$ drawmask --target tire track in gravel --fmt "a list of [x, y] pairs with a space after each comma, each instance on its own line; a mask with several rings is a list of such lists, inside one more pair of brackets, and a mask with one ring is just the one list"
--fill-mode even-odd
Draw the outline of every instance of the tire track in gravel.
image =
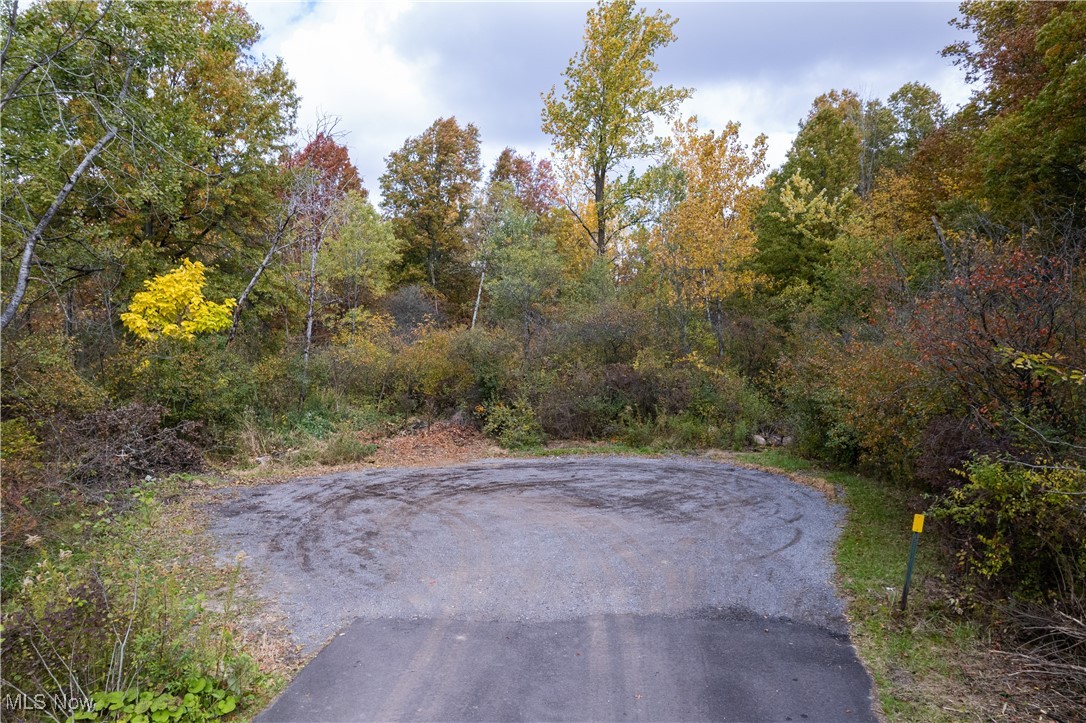
[[213, 529], [222, 543], [224, 557], [245, 549], [271, 597], [281, 600], [300, 642], [311, 650], [358, 615], [380, 618], [451, 615], [478, 619], [565, 619], [605, 613], [673, 614], [707, 607], [744, 608], [775, 616], [795, 617], [794, 601], [810, 601], [797, 617], [843, 630], [840, 606], [835, 600], [829, 555], [839, 514], [815, 491], [765, 473], [701, 461], [562, 458], [558, 460], [500, 460], [443, 469], [377, 470], [229, 491], [217, 509]]
[[[298, 642], [311, 651], [343, 631], [297, 680], [265, 719], [471, 720], [512, 718], [673, 719], [734, 717], [771, 718], [813, 714], [870, 720], [869, 681], [848, 644], [842, 606], [833, 586], [832, 552], [843, 512], [812, 489], [771, 474], [696, 459], [572, 458], [492, 461], [443, 468], [374, 470], [220, 491], [211, 525], [225, 559], [244, 549], [266, 597], [279, 601]], [[765, 703], [754, 692], [764, 680], [776, 687]], [[848, 672], [848, 687], [833, 692], [839, 670]], [[803, 669], [788, 678], [782, 658]], [[794, 698], [781, 700], [782, 691], [798, 686]]]

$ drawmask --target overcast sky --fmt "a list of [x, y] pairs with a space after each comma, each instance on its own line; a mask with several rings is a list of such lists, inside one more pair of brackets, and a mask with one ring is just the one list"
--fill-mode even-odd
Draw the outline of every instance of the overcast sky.
[[[298, 128], [312, 127], [320, 113], [338, 117], [351, 156], [375, 199], [386, 156], [440, 117], [455, 116], [461, 123], [474, 122], [481, 132], [484, 163], [490, 165], [505, 145], [546, 157], [550, 141], [540, 130], [541, 93], [562, 82], [562, 72], [581, 45], [585, 17], [591, 2], [305, 2], [246, 0], [249, 11], [265, 30], [257, 54], [282, 57], [301, 97]], [[659, 52], [657, 81], [695, 88], [694, 96], [684, 105], [684, 115], [698, 114], [701, 129], [719, 128], [732, 119], [739, 122], [748, 141], [760, 132], [768, 135], [771, 166], [782, 162], [798, 126], [816, 96], [833, 88], [851, 88], [863, 96], [884, 98], [907, 81], [921, 81], [938, 90], [951, 109], [966, 100], [970, 91], [958, 70], [939, 51], [963, 35], [947, 23], [956, 16], [957, 3], [932, 2], [750, 3], [728, 2], [641, 3], [651, 12], [659, 6], [678, 20], [676, 42]]]

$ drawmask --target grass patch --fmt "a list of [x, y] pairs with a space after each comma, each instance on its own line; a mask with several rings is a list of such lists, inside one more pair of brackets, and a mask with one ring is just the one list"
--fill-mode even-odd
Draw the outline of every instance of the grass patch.
[[378, 450], [376, 445], [362, 441], [363, 437], [378, 438], [391, 435], [402, 428], [404, 420], [399, 416], [382, 412], [371, 406], [319, 406], [315, 402], [312, 409], [268, 419], [249, 411], [243, 418], [238, 431], [235, 446], [238, 454], [225, 465], [239, 470], [251, 469], [271, 464], [276, 468], [300, 468], [315, 465], [341, 465], [358, 463], [372, 456]]
[[976, 666], [985, 646], [984, 629], [964, 615], [944, 583], [950, 562], [941, 552], [938, 527], [929, 524], [922, 536], [906, 613], [901, 613], [898, 606], [905, 574], [913, 513], [924, 512], [924, 505], [914, 493], [850, 473], [820, 469], [817, 465], [780, 450], [737, 454], [738, 461], [821, 478], [843, 491], [848, 516], [835, 553], [840, 587], [846, 598], [853, 640], [875, 682], [878, 699], [889, 721], [947, 721], [986, 717], [994, 701], [984, 699], [984, 692], [971, 690], [965, 670]]
[[557, 446], [535, 446], [517, 450], [518, 456], [537, 457], [551, 457], [597, 455], [622, 455], [659, 456], [660, 451], [645, 446], [633, 446], [620, 442], [595, 443], [581, 442]]
[[356, 433], [349, 431], [343, 431], [330, 438], [316, 457], [317, 461], [325, 465], [341, 465], [359, 462], [373, 455], [379, 447], [375, 444], [362, 442]]

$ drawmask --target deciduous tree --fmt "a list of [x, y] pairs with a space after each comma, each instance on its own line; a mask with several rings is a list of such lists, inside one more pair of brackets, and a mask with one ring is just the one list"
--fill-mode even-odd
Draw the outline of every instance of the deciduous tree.
[[241, 8], [228, 2], [181, 2], [164, 5], [121, 1], [109, 2], [37, 2], [21, 12], [14, 1], [5, 2], [2, 91], [3, 226], [6, 305], [0, 321], [6, 328], [34, 284], [30, 269], [36, 269], [40, 299], [53, 291], [60, 293], [109, 268], [133, 282], [147, 268], [162, 268], [200, 247], [205, 256], [240, 250], [269, 199], [262, 182], [292, 125], [296, 98], [280, 63], [259, 61], [248, 52], [258, 38], [259, 28]]
[[[760, 135], [749, 148], [739, 140], [739, 124], [730, 122], [719, 134], [715, 131], [699, 132], [697, 117], [675, 125], [675, 141], [670, 163], [682, 185], [679, 192], [671, 195], [660, 213], [660, 222], [649, 237], [653, 264], [666, 280], [671, 303], [684, 309], [694, 305], [702, 306], [707, 317], [712, 317], [711, 303], [738, 292], [751, 289], [754, 277], [747, 263], [755, 251], [751, 215], [753, 203], [759, 196], [753, 181], [765, 168], [766, 138]], [[685, 348], [685, 314], [681, 314], [681, 334]]]
[[582, 51], [571, 60], [565, 72], [564, 92], [560, 95], [554, 87], [544, 95], [543, 131], [552, 136], [552, 145], [563, 163], [566, 180], [563, 192], [567, 208], [577, 217], [599, 256], [612, 252], [612, 238], [622, 231], [619, 219], [634, 190], [621, 179], [624, 163], [651, 155], [660, 147], [653, 135], [653, 121], [673, 118], [680, 102], [690, 95], [689, 89], [653, 85], [653, 77], [658, 67], [652, 56], [675, 39], [673, 19], [661, 10], [651, 15], [636, 9], [633, 0], [601, 0], [588, 14]]
[[1027, 3], [998, 3], [964, 2], [959, 26], [975, 32], [975, 41], [951, 46], [944, 51], [967, 69], [969, 79], [987, 82], [974, 96], [971, 109], [987, 122], [976, 138], [975, 161], [982, 173], [984, 202], [1000, 224], [1013, 225], [1028, 217], [1033, 225], [1056, 225], [1054, 236], [1060, 236], [1068, 227], [1082, 227], [1086, 218], [1086, 95], [1086, 6], [1077, 2]]
[[317, 291], [318, 261], [325, 239], [332, 235], [343, 222], [345, 200], [350, 192], [362, 194], [361, 181], [357, 170], [351, 162], [346, 148], [335, 140], [333, 123], [322, 121], [313, 139], [291, 159], [291, 165], [301, 176], [298, 219], [296, 229], [307, 264], [306, 283], [307, 308], [305, 340], [303, 357], [307, 369], [311, 350]]
[[392, 266], [401, 259], [398, 250], [400, 243], [394, 234], [390, 223], [382, 219], [364, 195], [357, 191], [351, 191], [344, 200], [342, 221], [334, 235], [325, 242], [318, 261], [319, 270], [328, 294], [337, 306], [348, 315], [360, 308], [364, 302], [378, 297], [386, 292], [390, 283]]
[[400, 281], [404, 283], [428, 282], [433, 290], [448, 297], [457, 297], [465, 280], [457, 277], [457, 267], [467, 268], [467, 249], [464, 236], [464, 226], [470, 214], [475, 187], [481, 176], [479, 131], [472, 123], [462, 127], [454, 117], [438, 119], [420, 135], [409, 139], [387, 158], [387, 171], [379, 178], [383, 196], [382, 207], [391, 219], [397, 235], [404, 243]]
[[550, 161], [546, 159], [537, 160], [533, 154], [526, 157], [507, 147], [501, 152], [489, 177], [490, 185], [503, 182], [511, 184], [515, 195], [524, 209], [542, 218], [559, 203], [557, 182]]

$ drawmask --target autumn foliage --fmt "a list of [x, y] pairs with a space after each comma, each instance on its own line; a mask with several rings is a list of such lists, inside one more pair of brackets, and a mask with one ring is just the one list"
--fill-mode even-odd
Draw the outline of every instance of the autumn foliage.
[[193, 262], [186, 258], [177, 269], [145, 282], [145, 290], [133, 295], [128, 311], [121, 314], [120, 318], [125, 327], [136, 336], [152, 342], [160, 337], [192, 341], [198, 333], [212, 333], [224, 330], [229, 326], [233, 309], [236, 303], [235, 299], [227, 299], [220, 303], [209, 301], [203, 295], [206, 267], [199, 261]]

